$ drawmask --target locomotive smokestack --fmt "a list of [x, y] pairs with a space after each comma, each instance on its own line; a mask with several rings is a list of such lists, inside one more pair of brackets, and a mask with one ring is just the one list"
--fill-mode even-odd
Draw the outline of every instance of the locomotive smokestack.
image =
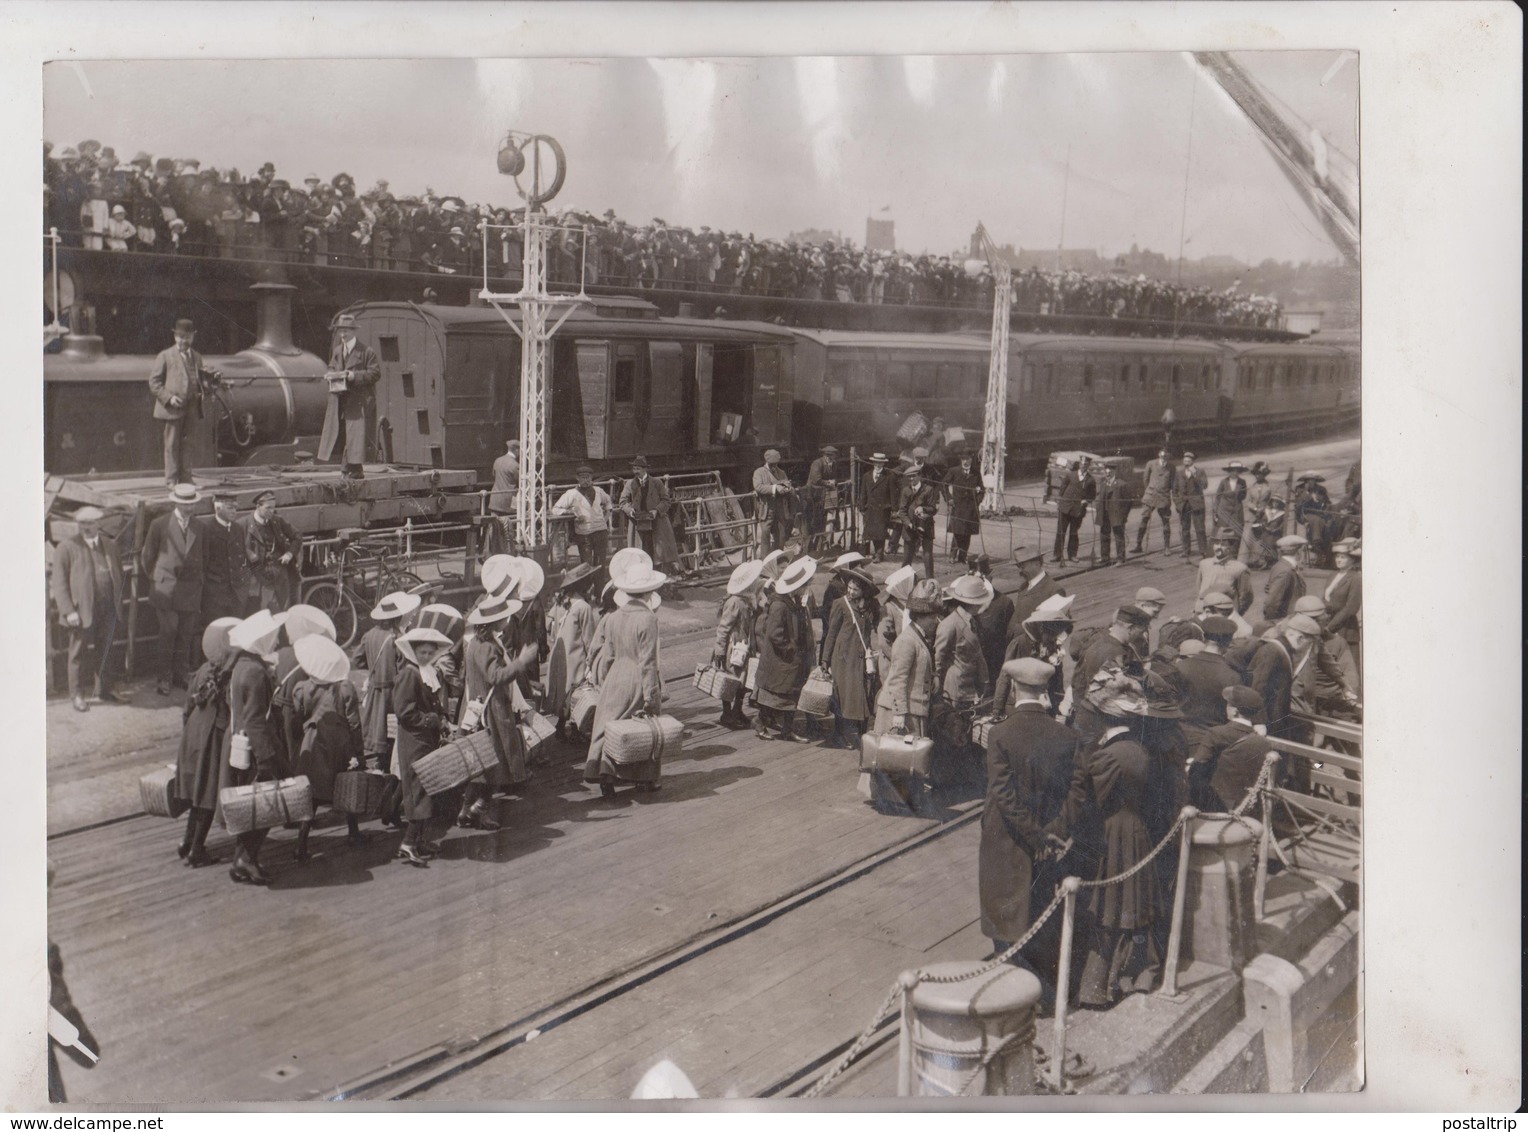
[[297, 289], [294, 285], [281, 283], [255, 283], [250, 289], [256, 294], [257, 310], [257, 341], [252, 348], [276, 355], [294, 356], [302, 352], [294, 344], [292, 333], [292, 295]]

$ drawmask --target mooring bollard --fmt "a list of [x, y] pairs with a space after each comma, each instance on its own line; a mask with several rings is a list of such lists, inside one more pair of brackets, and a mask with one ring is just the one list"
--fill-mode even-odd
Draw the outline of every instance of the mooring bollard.
[[1262, 835], [1262, 823], [1250, 818], [1201, 817], [1192, 830], [1187, 882], [1187, 910], [1183, 933], [1190, 958], [1239, 973], [1256, 951], [1254, 906], [1253, 848]]
[[1039, 981], [1031, 972], [1007, 964], [980, 976], [943, 981], [979, 970], [987, 964], [977, 961], [957, 961], [934, 964], [922, 969], [922, 976], [910, 994], [906, 994], [902, 1038], [906, 1052], [899, 1078], [899, 1095], [930, 1096], [956, 1096], [969, 1084], [969, 1095], [1010, 1096], [1034, 1093], [1035, 1009], [1042, 993]]

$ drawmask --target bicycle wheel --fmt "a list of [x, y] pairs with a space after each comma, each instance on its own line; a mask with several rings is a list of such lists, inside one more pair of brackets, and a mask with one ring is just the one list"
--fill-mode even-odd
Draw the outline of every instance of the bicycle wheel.
[[324, 579], [312, 583], [303, 590], [303, 601], [327, 614], [335, 626], [336, 643], [342, 647], [349, 647], [356, 638], [358, 627], [357, 611], [350, 595], [332, 580]]

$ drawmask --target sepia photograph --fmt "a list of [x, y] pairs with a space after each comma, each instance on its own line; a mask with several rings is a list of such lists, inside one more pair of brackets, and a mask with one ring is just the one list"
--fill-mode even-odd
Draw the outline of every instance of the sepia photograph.
[[45, 762], [47, 1074], [43, 1104], [215, 1106], [406, 1102], [441, 1107], [673, 1101], [877, 1105], [1025, 1098], [1061, 1105], [1124, 1097], [1340, 1097], [1366, 1089], [1367, 871], [1364, 454], [1390, 393], [1366, 364], [1364, 51], [1289, 42], [1224, 50], [1200, 35], [1173, 49], [889, 52], [490, 55], [50, 58], [40, 67], [42, 180], [30, 206], [40, 248], [42, 561], [40, 751]]

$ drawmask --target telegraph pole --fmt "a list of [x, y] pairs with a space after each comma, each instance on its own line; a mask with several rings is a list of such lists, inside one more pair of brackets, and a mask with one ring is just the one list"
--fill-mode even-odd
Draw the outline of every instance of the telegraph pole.
[[[547, 440], [547, 406], [550, 389], [549, 340], [579, 305], [590, 301], [583, 289], [583, 264], [578, 295], [552, 294], [547, 290], [547, 247], [552, 232], [562, 227], [550, 222], [543, 206], [559, 192], [566, 174], [566, 158], [558, 142], [548, 135], [531, 135], [510, 131], [501, 144], [497, 160], [500, 172], [513, 177], [526, 207], [520, 230], [523, 248], [521, 290], [506, 295], [488, 290], [488, 232], [502, 226], [484, 226], [484, 278], [480, 297], [495, 306], [521, 340], [520, 439], [520, 481], [516, 501], [517, 543], [524, 548], [543, 546], [549, 541], [546, 492]], [[505, 303], [520, 307], [518, 326], [505, 309]], [[529, 189], [519, 179], [529, 173]]]

